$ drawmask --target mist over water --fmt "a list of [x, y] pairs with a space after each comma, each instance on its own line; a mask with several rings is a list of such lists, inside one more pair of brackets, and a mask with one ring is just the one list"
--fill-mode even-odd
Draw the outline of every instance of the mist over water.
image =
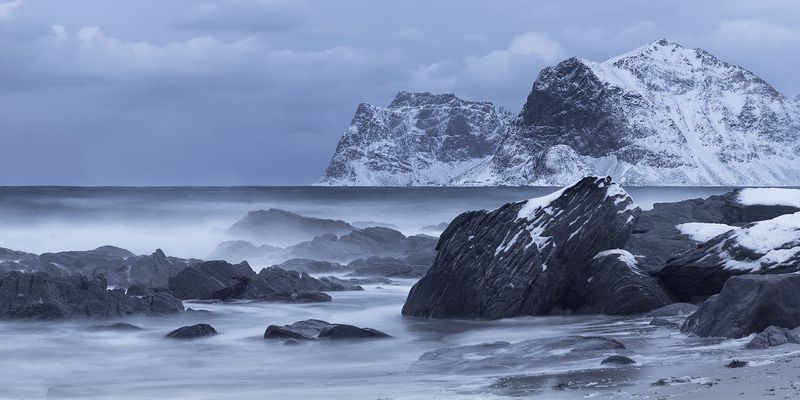
[[[553, 399], [551, 388], [566, 379], [587, 385], [580, 393], [590, 395], [597, 390], [613, 398], [614, 390], [602, 392], [603, 379], [594, 375], [604, 354], [585, 359], [572, 357], [568, 349], [523, 358], [521, 364], [493, 365], [467, 372], [426, 366], [417, 361], [422, 354], [445, 347], [553, 338], [575, 335], [602, 336], [622, 340], [641, 365], [622, 379], [626, 385], [653, 382], [674, 367], [683, 376], [686, 368], [671, 365], [707, 362], [722, 363], [741, 342], [690, 338], [665, 328], [648, 326], [649, 319], [596, 316], [526, 317], [495, 321], [428, 320], [402, 317], [400, 311], [414, 280], [394, 280], [393, 284], [365, 285], [365, 291], [331, 292], [332, 302], [311, 304], [284, 304], [260, 302], [206, 303], [185, 302], [185, 306], [212, 312], [162, 316], [135, 316], [105, 320], [35, 321], [1, 321], [0, 331], [0, 398], [193, 399], [335, 398], [358, 399], [504, 398], [510, 395], [538, 395]], [[85, 250], [108, 244], [146, 255], [158, 247], [173, 256], [206, 258], [219, 241], [229, 239], [223, 231], [250, 211], [275, 207], [310, 216], [394, 224], [407, 235], [423, 232], [422, 227], [447, 222], [463, 211], [496, 208], [504, 203], [551, 193], [554, 188], [30, 188], [0, 188], [0, 247], [38, 253], [50, 251]], [[392, 339], [341, 342], [321, 341], [292, 346], [261, 338], [269, 324], [287, 324], [310, 318], [373, 328], [390, 334]], [[650, 208], [656, 201], [672, 201], [724, 193], [728, 188], [636, 188], [626, 188], [642, 208]], [[220, 333], [216, 336], [187, 342], [164, 339], [165, 334], [180, 326], [208, 322]], [[131, 332], [93, 332], [91, 325], [126, 321], [144, 329]], [[464, 359], [481, 363], [481, 356], [465, 354]], [[548, 377], [521, 378], [534, 374]]]
[[[317, 187], [167, 187], [135, 188], [32, 187], [5, 187], [0, 189], [0, 246], [34, 253], [92, 249], [102, 245], [112, 245], [128, 249], [137, 254], [148, 254], [158, 248], [173, 256], [205, 259], [220, 241], [232, 239], [224, 234], [227, 228], [253, 210], [278, 208], [313, 217], [340, 219], [352, 223], [380, 222], [394, 225], [405, 234], [436, 233], [421, 228], [449, 222], [460, 213], [471, 210], [496, 208], [505, 203], [544, 195], [556, 190], [548, 187], [500, 188], [339, 188]], [[647, 210], [655, 202], [707, 196], [726, 192], [730, 188], [663, 188], [630, 187], [626, 188], [641, 207]]]

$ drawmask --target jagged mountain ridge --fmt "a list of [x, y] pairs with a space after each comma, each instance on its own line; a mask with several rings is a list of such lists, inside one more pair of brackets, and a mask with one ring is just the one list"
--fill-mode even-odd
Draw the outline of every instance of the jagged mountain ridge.
[[665, 40], [659, 40], [626, 54], [599, 63], [573, 58], [544, 69], [537, 79], [523, 109], [508, 136], [491, 161], [452, 182], [464, 185], [560, 185], [572, 182], [588, 174], [610, 175], [623, 184], [644, 185], [789, 185], [800, 183], [800, 114], [797, 104], [749, 71], [722, 61], [701, 49], [689, 49]]
[[464, 101], [451, 94], [440, 94], [400, 92], [388, 107], [379, 107], [364, 103], [360, 104], [348, 129], [341, 138], [332, 160], [319, 184], [325, 185], [360, 186], [437, 186], [447, 183], [457, 176], [473, 168], [493, 155], [507, 130], [513, 115], [489, 102]]
[[[392, 164], [385, 161], [386, 157], [369, 158], [369, 153], [355, 149], [368, 147], [371, 125], [354, 123], [342, 139], [326, 175], [321, 182], [327, 184], [386, 184], [375, 180], [357, 179], [365, 173], [351, 174], [349, 179], [332, 180], [328, 177], [342, 165], [348, 165], [352, 171], [380, 170], [382, 181], [408, 185], [490, 186], [495, 185], [568, 185], [587, 175], [608, 175], [627, 185], [800, 185], [800, 103], [783, 95], [759, 77], [743, 68], [723, 62], [702, 49], [689, 49], [663, 39], [602, 62], [571, 58], [543, 70], [537, 78], [520, 114], [506, 124], [507, 130], [494, 136], [503, 139], [492, 156], [471, 158], [472, 167], [452, 179], [447, 174], [429, 175], [425, 181], [405, 178], [419, 171], [402, 171], [395, 180], [385, 175], [393, 173]], [[360, 143], [350, 140], [349, 135], [364, 138]], [[431, 148], [423, 148], [423, 154], [430, 154]], [[447, 150], [440, 145], [436, 150]]]

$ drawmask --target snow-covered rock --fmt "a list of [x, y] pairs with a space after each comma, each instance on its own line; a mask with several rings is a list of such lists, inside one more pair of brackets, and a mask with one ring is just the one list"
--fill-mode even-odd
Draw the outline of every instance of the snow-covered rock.
[[682, 296], [708, 296], [719, 292], [725, 283], [731, 276], [747, 274], [776, 274], [800, 271], [800, 212], [784, 215], [769, 220], [752, 223], [742, 227], [733, 229], [704, 243], [697, 248], [670, 260], [665, 267], [656, 273], [673, 291]]
[[318, 184], [337, 186], [435, 186], [447, 184], [454, 178], [490, 158], [503, 138], [512, 115], [488, 102], [465, 101], [452, 94], [440, 94], [400, 92], [388, 107], [379, 107], [364, 103], [360, 104], [348, 129], [341, 138], [334, 155], [324, 175]]
[[[435, 261], [424, 277], [412, 288], [402, 311], [406, 315], [440, 318], [483, 318], [492, 319], [525, 315], [543, 315], [564, 310], [589, 311], [599, 302], [576, 289], [576, 282], [591, 277], [595, 271], [588, 271], [595, 256], [602, 251], [621, 248], [630, 236], [640, 211], [628, 194], [608, 178], [586, 177], [572, 186], [543, 197], [504, 205], [494, 210], [466, 212], [454, 219], [440, 237]], [[617, 282], [611, 274], [602, 280], [618, 287], [639, 283], [639, 279], [623, 279]], [[596, 270], [600, 279], [604, 271], [635, 271], [624, 264]], [[607, 295], [605, 290], [597, 290], [603, 296]], [[654, 302], [656, 308], [665, 304]]]

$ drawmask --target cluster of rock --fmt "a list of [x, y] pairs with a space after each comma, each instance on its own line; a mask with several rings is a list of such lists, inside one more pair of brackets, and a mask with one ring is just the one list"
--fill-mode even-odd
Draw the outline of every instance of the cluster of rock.
[[321, 292], [330, 291], [363, 290], [360, 286], [332, 277], [317, 279], [307, 274], [275, 267], [264, 268], [259, 273], [255, 273], [248, 263], [232, 264], [222, 261], [208, 261], [193, 265], [183, 270], [169, 281], [169, 292], [181, 299], [227, 300], [238, 299], [301, 302], [331, 301], [330, 296]]
[[134, 314], [161, 314], [183, 312], [184, 308], [180, 300], [167, 293], [156, 293], [139, 297], [126, 295], [124, 289], [107, 290], [107, 285], [101, 274], [92, 280], [82, 276], [52, 277], [44, 273], [24, 273], [15, 271], [0, 275], [0, 318], [51, 319], [57, 319], [77, 317], [113, 317]]
[[83, 276], [91, 279], [102, 274], [109, 285], [126, 287], [133, 284], [153, 289], [165, 289], [170, 279], [183, 269], [202, 260], [188, 259], [166, 256], [162, 250], [158, 249], [150, 255], [137, 256], [128, 250], [112, 246], [102, 246], [92, 250], [80, 251], [67, 251], [55, 253], [43, 253], [39, 255], [0, 248], [0, 273], [13, 271], [26, 272], [41, 272], [53, 278], [72, 276]]
[[[278, 267], [268, 267], [256, 274], [248, 263], [233, 264], [223, 261], [189, 260], [166, 256], [160, 249], [148, 256], [136, 256], [126, 250], [108, 246], [89, 251], [74, 251], [59, 253], [45, 253], [40, 256], [3, 249], [3, 265], [9, 272], [0, 272], [0, 318], [35, 318], [108, 317], [132, 314], [158, 314], [184, 311], [181, 300], [192, 299], [215, 300], [230, 300], [237, 299], [292, 302], [320, 302], [331, 301], [330, 291], [364, 290], [351, 280], [332, 277], [314, 278], [304, 272], [289, 271]], [[109, 290], [104, 273], [112, 273], [119, 288]]]
[[[608, 178], [586, 177], [574, 185], [544, 197], [504, 205], [494, 210], [467, 212], [455, 218], [439, 239], [434, 265], [412, 289], [403, 308], [403, 315], [439, 318], [498, 318], [567, 312], [630, 315], [655, 310], [653, 325], [671, 326], [673, 321], [663, 318], [676, 312], [692, 312], [681, 328], [685, 332], [700, 336], [744, 337], [772, 326], [791, 329], [800, 326], [800, 275], [791, 274], [800, 270], [800, 191], [788, 189], [741, 189], [721, 196], [655, 205], [652, 210], [640, 211], [628, 194]], [[695, 310], [680, 301], [703, 303]]]
[[[398, 230], [385, 226], [367, 226], [357, 228], [350, 224], [339, 220], [313, 218], [278, 209], [252, 211], [228, 229], [227, 235], [235, 239], [221, 242], [211, 253], [210, 258], [236, 262], [244, 260], [262, 263], [285, 262], [279, 266], [288, 269], [311, 273], [350, 272], [360, 268], [372, 267], [372, 272], [365, 270], [360, 275], [379, 273], [382, 268], [399, 277], [420, 277], [432, 262], [436, 238], [425, 235], [406, 236]], [[276, 243], [283, 245], [290, 244], [286, 247], [275, 247]], [[363, 260], [351, 265], [344, 265], [358, 260]], [[385, 225], [373, 221], [372, 225]]]

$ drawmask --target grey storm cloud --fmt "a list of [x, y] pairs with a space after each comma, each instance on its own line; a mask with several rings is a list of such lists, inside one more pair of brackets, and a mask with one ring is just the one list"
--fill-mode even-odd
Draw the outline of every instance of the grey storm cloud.
[[159, 185], [165, 184], [288, 185], [312, 183], [320, 176], [359, 102], [387, 105], [398, 90], [451, 92], [468, 99], [491, 100], [517, 113], [540, 69], [571, 56], [600, 60], [632, 49], [663, 36], [689, 47], [702, 47], [729, 62], [747, 67], [792, 98], [800, 92], [800, 54], [795, 50], [800, 34], [800, 5], [792, 1], [675, 1], [665, 2], [617, 1], [435, 1], [380, 2], [363, 0], [321, 1], [268, 0], [203, 2], [141, 0], [137, 2], [0, 0], [0, 143], [4, 156], [0, 160], [0, 184]]

